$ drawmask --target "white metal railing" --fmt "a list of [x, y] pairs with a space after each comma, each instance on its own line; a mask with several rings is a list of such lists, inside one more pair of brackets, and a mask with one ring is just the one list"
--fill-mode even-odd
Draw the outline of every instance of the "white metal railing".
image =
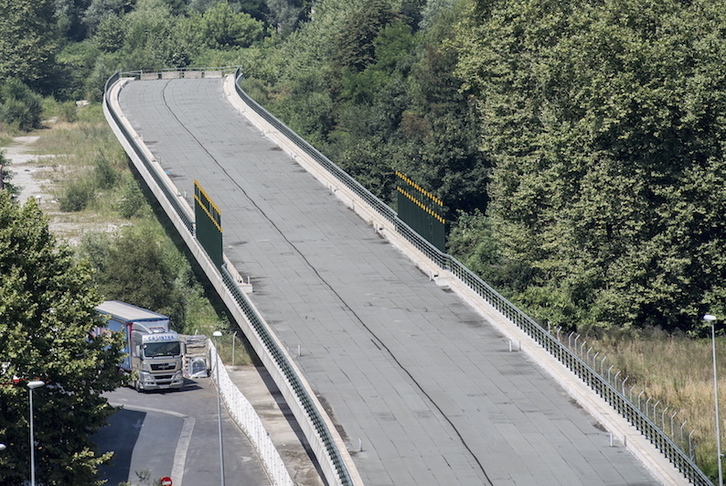
[[[274, 445], [260, 418], [251, 404], [232, 381], [225, 367], [219, 358], [213, 343], [208, 339], [212, 368], [211, 377], [216, 383], [223, 402], [228, 412], [232, 418], [248, 437], [255, 448], [274, 486], [294, 486], [293, 481], [278, 451]], [[220, 379], [217, 383], [217, 371]]]

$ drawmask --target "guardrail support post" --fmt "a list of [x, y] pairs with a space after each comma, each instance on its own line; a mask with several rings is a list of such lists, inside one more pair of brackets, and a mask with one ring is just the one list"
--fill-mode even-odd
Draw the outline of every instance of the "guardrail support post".
[[675, 436], [674, 435], [674, 420], [673, 420], [675, 416], [678, 412], [678, 410], [676, 410], [670, 418], [671, 432], [671, 437]]
[[664, 410], [661, 413], [661, 426], [664, 431], [665, 431], [665, 425], [666, 425], [664, 417], [666, 412], [669, 408], [667, 405]]

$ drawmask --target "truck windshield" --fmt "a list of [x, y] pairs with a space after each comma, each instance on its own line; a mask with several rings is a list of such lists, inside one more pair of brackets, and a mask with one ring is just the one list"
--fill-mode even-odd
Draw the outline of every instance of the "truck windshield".
[[162, 357], [177, 356], [181, 354], [180, 349], [180, 342], [159, 342], [157, 343], [148, 343], [144, 345], [144, 356], [152, 358], [155, 357]]

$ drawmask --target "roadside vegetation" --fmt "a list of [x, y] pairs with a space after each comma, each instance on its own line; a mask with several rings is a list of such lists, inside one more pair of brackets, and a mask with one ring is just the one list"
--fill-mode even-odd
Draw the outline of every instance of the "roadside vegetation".
[[[122, 152], [101, 118], [99, 103], [105, 79], [118, 70], [241, 65], [247, 92], [387, 203], [395, 206], [395, 171], [401, 171], [449, 206], [449, 252], [540, 322], [567, 335], [573, 331], [627, 380], [627, 390], [656, 405], [654, 420], [670, 433], [673, 411], [674, 435], [687, 453], [693, 444], [698, 465], [714, 478], [716, 472], [709, 326], [702, 321], [704, 313], [726, 318], [726, 228], [722, 221], [726, 208], [725, 132], [726, 40], [721, 33], [726, 11], [716, 0], [617, 1], [339, 0], [17, 0], [0, 6], [0, 142], [8, 144], [12, 134], [39, 130], [38, 153], [54, 154], [52, 176], [56, 205], [50, 211], [64, 238], [74, 241], [77, 255], [90, 261], [101, 293], [170, 314], [182, 332], [210, 333], [221, 324], [189, 265], [157, 221]], [[143, 264], [150, 282], [139, 281], [137, 294], [124, 283]], [[717, 352], [723, 364], [726, 348], [719, 320]], [[73, 230], [111, 224], [113, 231]], [[51, 130], [38, 128], [51, 116], [56, 118]], [[91, 106], [78, 109], [75, 100], [91, 100]], [[726, 377], [726, 366], [719, 364], [720, 377]]]
[[70, 247], [50, 232], [47, 219], [34, 198], [22, 207], [14, 202], [10, 191], [0, 190], [0, 341], [0, 436], [4, 449], [0, 459], [0, 479], [3, 485], [25, 485], [29, 474], [28, 459], [32, 451], [28, 442], [28, 385], [40, 381], [41, 388], [35, 391], [34, 413], [37, 432], [34, 437], [42, 447], [42, 454], [37, 455], [37, 467], [43, 471], [43, 485], [96, 484], [97, 468], [110, 459], [111, 454], [97, 455], [90, 435], [102, 426], [114, 411], [103, 394], [123, 384], [124, 378], [116, 369], [121, 356], [121, 335], [93, 334], [92, 329], [104, 323], [95, 310], [99, 297], [90, 267], [76, 261]]
[[[221, 356], [231, 355], [232, 338], [229, 321], [213, 304], [190, 264], [154, 211], [131, 169], [128, 159], [106, 123], [99, 104], [69, 110], [52, 100], [45, 100], [44, 119], [55, 120], [43, 122], [40, 128], [29, 132], [0, 132], [3, 139], [12, 142], [12, 137], [18, 133], [40, 137], [30, 146], [36, 155], [54, 155], [43, 161], [44, 170], [37, 172], [43, 193], [48, 195], [31, 204], [41, 206], [59, 246], [66, 245], [68, 259], [85, 272], [91, 294], [88, 298], [91, 311], [96, 304], [105, 299], [121, 300], [171, 316], [173, 326], [179, 333], [211, 335], [217, 329], [226, 335], [220, 340]], [[4, 420], [0, 422], [0, 437], [8, 447], [0, 458], [0, 471], [6, 471], [4, 464], [15, 464], [13, 476], [0, 473], [2, 484], [22, 484], [27, 475], [19, 464], [25, 464], [28, 451], [18, 446], [26, 442], [13, 439], [18, 433], [25, 437], [27, 425], [21, 420], [13, 430], [9, 426], [14, 408], [4, 406]], [[65, 473], [43, 475], [48, 484], [92, 484], [96, 468], [110, 457], [95, 457], [91, 448], [74, 433], [86, 448]], [[236, 336], [235, 364], [250, 364], [252, 357], [242, 336]], [[83, 426], [83, 430], [94, 431], [110, 412], [86, 397], [88, 406], [98, 407], [93, 413], [94, 421]], [[43, 404], [46, 415], [60, 425], [64, 420], [49, 410], [67, 411], [69, 406], [49, 401]], [[8, 296], [0, 290], [0, 307], [3, 318], [0, 327], [13, 319]], [[46, 472], [54, 470], [47, 461], [62, 461], [47, 448], [38, 465]], [[50, 434], [55, 427], [38, 427], [38, 440], [46, 444], [55, 440]], [[24, 370], [21, 362], [15, 367], [2, 372], [23, 376], [28, 372], [44, 377], [40, 371]], [[99, 381], [98, 386], [103, 391], [112, 390], [121, 384], [120, 378], [113, 382]], [[3, 355], [23, 353], [21, 348], [9, 350], [0, 342]], [[78, 365], [70, 361], [59, 366], [77, 370]], [[12, 191], [0, 191], [17, 195], [21, 187], [15, 186]], [[12, 172], [13, 166], [3, 159], [4, 168]], [[108, 354], [114, 369], [118, 359]], [[0, 289], [6, 289], [7, 282], [1, 278]], [[39, 362], [34, 369], [44, 369], [45, 363]], [[4, 396], [0, 387], [0, 403], [6, 403]], [[3, 341], [10, 329], [2, 328]], [[14, 179], [7, 177], [9, 187]]]

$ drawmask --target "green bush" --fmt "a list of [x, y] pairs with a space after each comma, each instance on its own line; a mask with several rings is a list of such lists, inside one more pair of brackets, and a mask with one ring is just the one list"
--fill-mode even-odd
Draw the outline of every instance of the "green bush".
[[0, 87], [0, 121], [5, 125], [14, 126], [21, 130], [27, 131], [40, 127], [42, 110], [41, 97], [33, 92], [23, 83], [16, 79], [8, 79]]
[[95, 196], [93, 187], [89, 180], [85, 178], [69, 181], [67, 186], [62, 191], [58, 198], [60, 210], [64, 212], [78, 212], [86, 209], [93, 200]]
[[120, 178], [120, 174], [114, 167], [112, 161], [106, 153], [100, 152], [94, 161], [94, 177], [97, 187], [104, 189], [109, 189], [115, 186]]
[[77, 122], [78, 118], [77, 108], [74, 102], [70, 101], [59, 104], [58, 108], [58, 121], [64, 121], [70, 123]]
[[120, 214], [123, 218], [129, 219], [139, 214], [145, 205], [146, 201], [142, 192], [135, 180], [129, 179], [124, 186], [122, 198], [120, 200], [118, 209]]

